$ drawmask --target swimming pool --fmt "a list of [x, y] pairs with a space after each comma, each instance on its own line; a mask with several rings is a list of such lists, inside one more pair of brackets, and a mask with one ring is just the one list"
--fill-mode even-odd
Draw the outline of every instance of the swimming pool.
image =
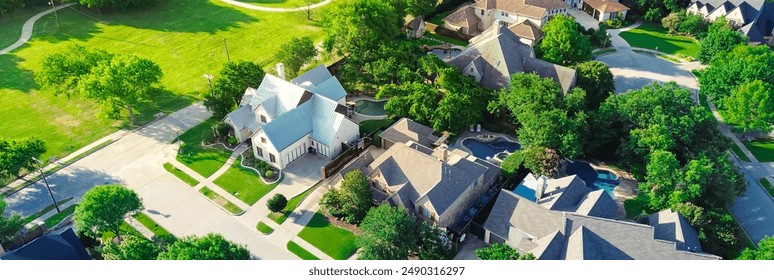
[[383, 116], [387, 115], [386, 110], [385, 112], [384, 106], [387, 101], [385, 100], [379, 101], [363, 100], [359, 100], [355, 102], [355, 106], [354, 111], [360, 114], [372, 116]]
[[463, 51], [460, 49], [454, 48], [446, 49], [438, 47], [431, 50], [430, 53], [437, 56], [442, 59], [450, 59], [455, 57], [460, 53]]
[[495, 156], [495, 154], [499, 153], [504, 151], [513, 152], [520, 149], [520, 145], [518, 143], [509, 141], [503, 138], [499, 138], [491, 142], [484, 142], [474, 138], [470, 138], [463, 140], [462, 145], [469, 149], [472, 153], [475, 156], [482, 159], [489, 159]]
[[574, 162], [567, 165], [566, 172], [569, 175], [578, 175], [585, 182], [587, 186], [593, 189], [600, 189], [604, 190], [612, 197], [614, 197], [613, 190], [619, 183], [618, 177], [610, 171], [604, 170], [595, 170], [590, 164], [583, 162]]

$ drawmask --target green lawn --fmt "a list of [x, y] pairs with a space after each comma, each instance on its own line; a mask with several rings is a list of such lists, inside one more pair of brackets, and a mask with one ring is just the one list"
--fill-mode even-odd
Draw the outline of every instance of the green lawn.
[[634, 198], [630, 199], [624, 201], [624, 206], [626, 213], [626, 218], [632, 220], [641, 215], [645, 213], [645, 209], [647, 205], [647, 200], [643, 197], [639, 196]]
[[[20, 38], [22, 26], [29, 18], [46, 9], [46, 6], [36, 6], [14, 12], [13, 14], [0, 17], [0, 49], [7, 47], [14, 43]], [[55, 15], [51, 14], [47, 17], [52, 17]]]
[[429, 32], [425, 32], [425, 36], [438, 40], [455, 45], [462, 46], [468, 46], [469, 42], [464, 41], [457, 39], [451, 38], [444, 36], [436, 34]]
[[337, 260], [345, 260], [355, 253], [358, 247], [355, 245], [356, 239], [355, 234], [347, 230], [337, 227], [326, 220], [326, 218], [318, 211], [312, 218], [305, 228], [298, 234], [299, 237], [308, 242], [328, 255]]
[[761, 178], [760, 177], [759, 182], [770, 195], [774, 197], [774, 186], [765, 178]]
[[282, 177], [276, 182], [272, 184], [266, 184], [260, 179], [258, 174], [253, 170], [242, 167], [237, 161], [222, 175], [214, 181], [215, 184], [249, 205], [253, 205], [269, 192], [275, 188], [282, 180]]
[[[275, 54], [281, 45], [295, 37], [310, 36], [315, 41], [322, 39], [323, 34], [318, 21], [307, 21], [303, 13], [268, 13], [235, 7], [217, 0], [164, 0], [156, 7], [143, 11], [108, 12], [100, 13], [83, 10], [84, 14], [74, 8], [63, 9], [58, 12], [63, 31], [58, 31], [53, 15], [46, 16], [37, 22], [32, 40], [13, 52], [0, 56], [0, 109], [0, 119], [12, 121], [0, 122], [0, 129], [4, 137], [13, 138], [36, 135], [46, 141], [47, 151], [42, 157], [43, 161], [53, 156], [60, 158], [122, 127], [127, 127], [128, 117], [118, 121], [102, 118], [97, 103], [74, 96], [70, 98], [64, 95], [55, 96], [51, 90], [40, 89], [33, 80], [33, 73], [39, 70], [45, 55], [64, 51], [67, 47], [77, 44], [90, 48], [99, 48], [118, 53], [131, 53], [155, 61], [165, 73], [160, 84], [162, 91], [147, 104], [137, 107], [140, 123], [147, 123], [158, 112], [170, 113], [192, 104], [208, 87], [203, 74], [216, 74], [227, 60], [224, 44], [226, 38], [231, 61], [248, 60], [273, 68]], [[25, 10], [6, 18], [0, 19], [0, 45], [5, 46], [18, 39], [21, 23], [39, 9]]]
[[238, 214], [243, 212], [244, 210], [240, 208], [236, 205], [229, 201], [227, 199], [216, 193], [207, 187], [204, 187], [199, 191], [204, 195], [211, 200], [225, 209], [229, 212], [233, 214]]
[[[304, 7], [307, 5], [307, 0], [236, 0], [241, 2], [254, 4], [259, 6], [274, 7], [285, 7], [289, 8]], [[322, 0], [311, 0], [311, 4], [315, 4], [324, 1]]]
[[170, 163], [164, 163], [163, 165], [165, 169], [169, 172], [174, 175], [182, 181], [191, 186], [196, 186], [199, 182], [195, 179], [183, 171], [175, 167]]
[[167, 235], [171, 235], [171, 233], [169, 232], [164, 228], [158, 224], [151, 218], [149, 217], [145, 214], [141, 212], [136, 214], [134, 217], [136, 219], [147, 228], [157, 236]]
[[293, 197], [289, 199], [287, 204], [283, 211], [276, 213], [271, 213], [267, 216], [278, 224], [282, 224], [288, 217], [298, 206], [305, 198], [317, 188], [321, 182], [319, 182], [302, 193]]
[[774, 162], [774, 140], [754, 140], [752, 141], [743, 141], [744, 144], [757, 160], [761, 162]]
[[58, 224], [62, 221], [67, 217], [73, 214], [76, 206], [78, 204], [74, 204], [64, 209], [61, 209], [61, 212], [53, 215], [44, 221], [45, 226], [50, 229]]
[[444, 26], [445, 22], [444, 24], [443, 19], [453, 12], [453, 9], [452, 11], [448, 11], [443, 13], [441, 13], [426, 21], [440, 26]]
[[[133, 227], [126, 222], [124, 220], [119, 228], [119, 232], [123, 235], [129, 234], [145, 238], [142, 234]], [[103, 232], [102, 235], [102, 239], [103, 241], [110, 240], [115, 237], [115, 234], [111, 232]]]
[[272, 228], [268, 225], [262, 222], [259, 222], [256, 227], [258, 231], [266, 235], [271, 233], [273, 232], [273, 228]]
[[299, 245], [292, 241], [289, 241], [286, 246], [288, 250], [304, 260], [320, 260], [320, 259]]
[[386, 119], [382, 120], [370, 120], [362, 121], [360, 124], [360, 133], [363, 134], [363, 133], [368, 134], [379, 129], [382, 129], [387, 127], [393, 124], [395, 121], [391, 119]]
[[734, 143], [732, 143], [731, 148], [731, 149], [736, 156], [740, 159], [746, 162], [750, 162], [750, 160], [741, 149], [741, 148]]
[[620, 36], [628, 42], [632, 47], [636, 47], [657, 50], [669, 54], [680, 54], [695, 58], [699, 49], [698, 41], [690, 37], [675, 35], [667, 35], [667, 30], [659, 25], [651, 23], [644, 23], [637, 28], [620, 33]]
[[[25, 225], [53, 210], [56, 208], [56, 205], [52, 203], [52, 204], [37, 212], [29, 216], [24, 218], [23, 223]], [[60, 205], [60, 209], [61, 210], [62, 210], [61, 205], [62, 205], [69, 201], [73, 199], [73, 197], [69, 197], [62, 200], [57, 201], [58, 205]]]
[[177, 160], [195, 171], [204, 177], [209, 177], [225, 164], [232, 152], [225, 149], [219, 145], [207, 147], [201, 145], [203, 131], [209, 131], [215, 121], [210, 119], [188, 130], [180, 136], [180, 140], [185, 143], [179, 154], [177, 156]]

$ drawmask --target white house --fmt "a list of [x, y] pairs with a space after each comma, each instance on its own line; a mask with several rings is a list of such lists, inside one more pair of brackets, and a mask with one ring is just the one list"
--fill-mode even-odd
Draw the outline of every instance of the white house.
[[344, 105], [346, 93], [340, 83], [327, 69], [323, 64], [290, 81], [286, 81], [275, 76], [266, 74], [258, 89], [248, 88], [245, 93], [238, 109], [228, 114], [224, 121], [233, 128], [234, 136], [241, 142], [250, 141], [254, 155], [279, 169], [283, 168], [306, 153], [317, 153], [332, 159], [342, 151], [342, 143], [351, 143], [359, 138], [359, 126], [347, 118], [347, 109]]

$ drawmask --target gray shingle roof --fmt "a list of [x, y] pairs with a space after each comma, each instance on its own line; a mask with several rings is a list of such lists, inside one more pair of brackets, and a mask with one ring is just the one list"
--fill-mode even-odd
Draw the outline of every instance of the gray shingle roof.
[[18, 249], [14, 251], [11, 251], [0, 257], [3, 260], [91, 260], [91, 258], [83, 245], [74, 232], [72, 228], [65, 228], [45, 235], [38, 238]]
[[406, 143], [410, 141], [415, 142], [427, 147], [432, 145], [434, 141], [432, 136], [433, 130], [432, 128], [425, 126], [407, 118], [402, 118], [390, 127], [381, 132], [380, 137], [386, 140], [396, 143]]
[[572, 212], [583, 215], [605, 218], [614, 218], [615, 214], [618, 209], [618, 205], [606, 191], [602, 190], [596, 190], [589, 193], [583, 198], [581, 200], [576, 209]]
[[443, 19], [444, 22], [455, 26], [462, 27], [470, 29], [473, 28], [477, 28], [481, 20], [474, 14], [474, 11], [471, 5], [467, 5], [469, 6], [464, 6]]
[[474, 66], [481, 75], [480, 85], [493, 89], [499, 89], [506, 86], [509, 82], [512, 74], [523, 72], [532, 72], [544, 77], [550, 77], [560, 84], [565, 93], [575, 84], [575, 70], [536, 59], [532, 48], [521, 42], [519, 37], [505, 26], [494, 24], [480, 35], [470, 40], [471, 44], [457, 56], [448, 62], [462, 71], [479, 59]]
[[649, 215], [649, 224], [654, 227], [655, 233], [655, 238], [667, 241], [675, 242], [678, 250], [697, 252], [701, 252], [702, 251], [699, 239], [696, 231], [681, 215], [668, 209]]

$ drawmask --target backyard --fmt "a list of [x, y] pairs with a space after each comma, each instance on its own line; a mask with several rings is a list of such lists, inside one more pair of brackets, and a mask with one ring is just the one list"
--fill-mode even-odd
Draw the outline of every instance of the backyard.
[[765, 140], [761, 140], [743, 141], [744, 144], [747, 148], [755, 157], [758, 161], [763, 162], [774, 162], [774, 140], [769, 139]]
[[332, 224], [318, 211], [303, 230], [297, 236], [308, 242], [329, 256], [337, 260], [345, 260], [357, 251], [356, 238], [354, 233], [338, 227]]
[[[58, 15], [62, 25], [62, 32], [58, 31], [53, 15], [44, 16], [36, 24], [32, 39], [20, 48], [0, 57], [0, 107], [0, 119], [12, 121], [0, 123], [0, 129], [6, 137], [13, 138], [36, 135], [46, 141], [48, 150], [42, 159], [53, 157], [60, 158], [120, 128], [128, 128], [127, 117], [117, 121], [102, 117], [99, 107], [93, 102], [76, 96], [54, 95], [53, 91], [41, 89], [33, 80], [33, 73], [40, 69], [44, 55], [63, 51], [76, 44], [91, 48], [99, 48], [118, 53], [131, 53], [155, 61], [165, 73], [160, 84], [161, 89], [151, 102], [138, 107], [139, 123], [147, 123], [159, 112], [170, 113], [192, 104], [208, 86], [203, 74], [216, 74], [228, 59], [224, 42], [228, 44], [228, 54], [232, 61], [243, 60], [253, 61], [270, 68], [280, 45], [294, 37], [309, 36], [318, 42], [323, 35], [317, 22], [307, 21], [303, 13], [268, 13], [238, 8], [216, 0], [164, 0], [157, 7], [143, 11], [109, 12], [97, 13], [85, 9], [67, 8], [59, 11]], [[16, 41], [21, 31], [21, 24], [39, 9], [29, 9], [20, 11], [0, 21], [0, 49]], [[291, 5], [302, 0], [275, 1], [276, 3]]]
[[669, 54], [676, 55], [682, 55], [695, 58], [698, 53], [699, 47], [698, 41], [689, 37], [677, 35], [668, 35], [667, 30], [658, 24], [650, 23], [643, 23], [637, 28], [626, 31], [620, 33], [620, 36], [628, 42], [633, 47], [643, 48], [655, 50]]
[[202, 145], [202, 134], [206, 131], [210, 131], [211, 127], [216, 122], [210, 119], [192, 128], [180, 135], [181, 147], [177, 156], [177, 160], [195, 171], [204, 177], [209, 177], [224, 165], [230, 156], [231, 152], [218, 145], [207, 147]]
[[277, 182], [270, 184], [265, 184], [255, 171], [240, 166], [238, 162], [235, 162], [226, 172], [214, 181], [215, 184], [249, 205], [253, 205], [264, 196], [276, 187], [282, 180], [282, 174]]
[[237, 0], [240, 2], [255, 4], [259, 6], [273, 7], [280, 8], [291, 8], [304, 7], [308, 4], [314, 4], [324, 1], [322, 0]]

